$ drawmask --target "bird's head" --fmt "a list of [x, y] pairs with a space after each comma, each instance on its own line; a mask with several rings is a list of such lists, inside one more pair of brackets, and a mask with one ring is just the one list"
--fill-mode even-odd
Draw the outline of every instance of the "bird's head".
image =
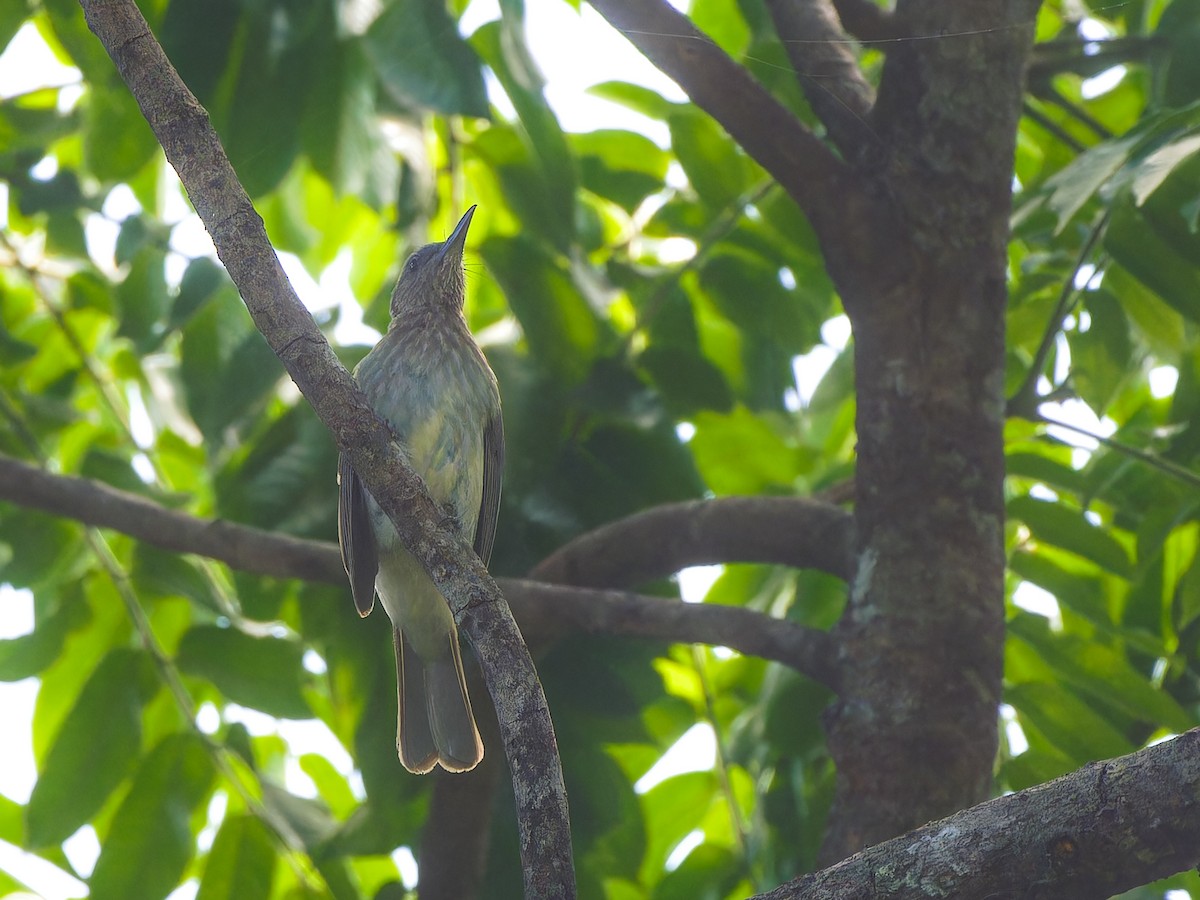
[[445, 241], [426, 245], [413, 252], [406, 261], [392, 294], [390, 310], [393, 318], [421, 310], [442, 309], [460, 312], [464, 304], [465, 288], [463, 265], [463, 253], [467, 234], [476, 206], [472, 205], [461, 218], [451, 234]]

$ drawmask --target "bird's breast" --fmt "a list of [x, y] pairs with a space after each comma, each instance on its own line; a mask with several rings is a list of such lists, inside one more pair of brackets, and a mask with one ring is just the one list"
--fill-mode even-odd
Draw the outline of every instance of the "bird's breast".
[[[498, 410], [499, 403], [494, 376], [468, 334], [445, 333], [429, 329], [409, 331], [393, 327], [357, 367], [355, 377], [377, 413], [389, 423], [406, 446], [414, 468], [424, 479], [434, 500], [453, 511], [466, 538], [473, 538], [482, 496], [484, 428]], [[386, 544], [394, 532], [380, 510], [376, 535]]]

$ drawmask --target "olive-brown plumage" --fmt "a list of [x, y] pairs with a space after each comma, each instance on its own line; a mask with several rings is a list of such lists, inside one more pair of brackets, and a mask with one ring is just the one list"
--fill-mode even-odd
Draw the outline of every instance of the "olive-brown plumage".
[[[423, 477], [434, 500], [446, 510], [486, 565], [489, 560], [495, 533], [503, 469], [504, 443], [500, 400], [494, 376], [463, 318], [464, 286], [462, 253], [475, 206], [470, 208], [445, 242], [423, 246], [407, 259], [391, 299], [392, 320], [387, 333], [355, 369], [355, 377], [377, 413], [389, 423], [407, 450], [414, 469]], [[360, 616], [370, 613], [377, 593], [392, 623], [398, 674], [398, 751], [404, 767], [419, 774], [439, 765], [450, 771], [467, 771], [479, 763], [483, 751], [466, 686], [455, 623], [447, 603], [420, 564], [401, 544], [394, 527], [342, 456], [339, 462], [339, 535], [343, 560]]]

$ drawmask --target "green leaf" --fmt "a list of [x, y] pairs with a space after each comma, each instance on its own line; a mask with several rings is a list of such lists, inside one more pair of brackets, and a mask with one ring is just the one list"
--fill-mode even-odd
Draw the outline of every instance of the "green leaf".
[[681, 108], [682, 104], [669, 101], [653, 90], [644, 86], [620, 81], [607, 81], [595, 85], [587, 89], [587, 93], [619, 104], [652, 120], [663, 121], [667, 120], [673, 112]]
[[1132, 575], [1132, 568], [1127, 551], [1114, 537], [1102, 528], [1089, 522], [1082, 513], [1055, 502], [1039, 500], [1029, 496], [1022, 496], [1009, 501], [1007, 509], [1010, 517], [1024, 522], [1035, 538], [1073, 552], [1120, 576], [1128, 578]]
[[175, 734], [167, 737], [145, 758], [128, 793], [116, 811], [89, 883], [91, 900], [127, 900], [132, 897], [157, 898], [166, 896], [179, 882], [194, 851], [195, 840], [190, 824], [193, 813], [209, 795], [214, 775], [212, 763], [201, 739], [193, 734]]
[[231, 292], [222, 291], [219, 301], [210, 302], [196, 314], [184, 329], [181, 350], [180, 371], [189, 410], [194, 420], [207, 439], [215, 442], [223, 438], [225, 429], [265, 399], [266, 394], [277, 384], [282, 373], [278, 360], [252, 324], [242, 304], [229, 302]]
[[26, 809], [29, 846], [42, 847], [62, 842], [90, 819], [136, 764], [141, 744], [141, 709], [159, 686], [152, 661], [141, 651], [118, 649], [108, 654], [85, 684], [74, 705], [65, 718], [49, 750]]
[[601, 130], [583, 134], [570, 135], [570, 143], [579, 161], [580, 177], [583, 186], [594, 193], [612, 200], [631, 213], [649, 195], [663, 188], [670, 160], [669, 156], [648, 138], [635, 132], [614, 130]]
[[1086, 332], [1075, 331], [1068, 334], [1072, 365], [1071, 374], [1072, 382], [1081, 397], [1100, 418], [1105, 414], [1122, 384], [1130, 375], [1130, 365], [1133, 349], [1128, 321], [1118, 300], [1105, 290], [1086, 294], [1086, 308], [1090, 318], [1090, 326]]
[[229, 815], [223, 822], [210, 851], [196, 900], [265, 900], [271, 896], [276, 861], [275, 848], [272, 837], [257, 817], [250, 815]]
[[463, 115], [487, 119], [489, 111], [479, 59], [459, 34], [456, 25], [441, 2], [428, 3], [421, 0], [394, 0], [372, 24], [364, 38], [365, 49], [385, 90], [403, 107], [418, 106], [449, 115]]
[[756, 168], [739, 149], [734, 142], [709, 116], [693, 108], [686, 108], [671, 114], [668, 120], [674, 152], [696, 192], [710, 209], [722, 209], [734, 202], [756, 181]]
[[675, 870], [665, 875], [654, 891], [652, 900], [724, 900], [746, 872], [746, 867], [743, 861], [728, 848], [704, 842], [693, 849]]
[[537, 162], [539, 174], [544, 183], [554, 221], [547, 223], [560, 249], [570, 248], [576, 232], [575, 199], [577, 180], [572, 154], [556, 117], [544, 95], [544, 81], [525, 43], [523, 23], [507, 9], [501, 21], [488, 23], [478, 29], [472, 37], [472, 43], [492, 69], [512, 103]]
[[800, 472], [798, 453], [762, 418], [740, 406], [729, 413], [699, 412], [694, 419], [696, 431], [689, 445], [705, 482], [718, 495], [749, 494], [789, 487]]
[[183, 671], [209, 680], [232, 701], [283, 718], [312, 718], [312, 712], [301, 691], [304, 678], [302, 662], [304, 647], [298, 642], [281, 638], [256, 638], [237, 629], [212, 626], [196, 626], [184, 635], [177, 652], [177, 663]]
[[116, 293], [120, 314], [120, 335], [131, 338], [142, 350], [151, 348], [163, 332], [163, 322], [168, 311], [170, 302], [165, 279], [165, 254], [163, 250], [151, 245], [145, 245], [134, 255], [130, 271], [118, 287]]
[[1146, 678], [1135, 671], [1124, 654], [1095, 640], [1087, 640], [1076, 635], [1053, 633], [1046, 618], [1022, 612], [1008, 620], [1010, 640], [1025, 642], [1039, 658], [1053, 669], [1062, 682], [1089, 696], [1093, 701], [1115, 709], [1124, 715], [1181, 733], [1196, 725], [1194, 717], [1188, 713], [1167, 693], [1154, 687]]
[[123, 86], [94, 86], [88, 93], [84, 109], [86, 127], [83, 134], [85, 159], [91, 172], [102, 181], [116, 181], [127, 180], [137, 173], [158, 151], [158, 144], [132, 96]]
[[33, 632], [11, 639], [0, 640], [0, 682], [18, 681], [38, 674], [52, 664], [60, 655], [69, 631], [87, 621], [87, 611], [82, 603], [60, 602], [48, 616], [38, 622]]
[[1104, 239], [1104, 246], [1116, 261], [1173, 307], [1193, 322], [1200, 321], [1200, 270], [1189, 260], [1184, 258], [1160, 238], [1138, 210], [1129, 201], [1116, 201]]
[[140, 542], [134, 550], [133, 577], [141, 593], [159, 597], [182, 596], [211, 611], [221, 613], [223, 609], [214, 596], [212, 587], [208, 579], [193, 562], [177, 553], [162, 551]]
[[602, 332], [597, 316], [577, 290], [568, 273], [532, 241], [523, 236], [513, 238], [489, 237], [479, 249], [490, 271], [501, 284], [520, 323], [534, 359], [547, 369], [570, 382], [577, 382], [583, 377], [597, 351]]
[[1157, 190], [1176, 168], [1200, 152], [1200, 135], [1191, 135], [1171, 142], [1157, 149], [1134, 167], [1131, 188], [1136, 206], [1142, 206], [1153, 192]]
[[1065, 688], [1057, 685], [1042, 683], [1027, 683], [1007, 687], [1004, 698], [1016, 709], [1024, 725], [1026, 720], [1079, 766], [1091, 761], [1119, 756], [1132, 752], [1135, 748], [1110, 722]]
[[1061, 232], [1066, 225], [1084, 205], [1128, 160], [1139, 141], [1140, 137], [1130, 137], [1120, 140], [1104, 142], [1090, 149], [1076, 158], [1071, 164], [1046, 181], [1045, 188], [1050, 192], [1046, 204], [1057, 216], [1056, 234]]

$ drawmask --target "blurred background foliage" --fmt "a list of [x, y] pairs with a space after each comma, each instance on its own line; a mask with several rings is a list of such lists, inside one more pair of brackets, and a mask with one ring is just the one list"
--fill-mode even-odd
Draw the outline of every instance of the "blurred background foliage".
[[[798, 209], [705, 113], [614, 75], [590, 93], [633, 112], [643, 128], [563, 131], [527, 39], [521, 0], [504, 0], [469, 30], [458, 25], [466, 0], [143, 0], [141, 6], [176, 67], [209, 112], [278, 249], [323, 287], [306, 291], [344, 362], [352, 366], [371, 343], [351, 305], [321, 296], [337, 285], [357, 299], [366, 327], [385, 329], [389, 290], [409, 249], [445, 234], [467, 204], [480, 204], [468, 247], [468, 317], [502, 383], [509, 466], [493, 571], [518, 576], [567, 540], [609, 520], [668, 501], [728, 494], [812, 495], [853, 478], [853, 343], [809, 226]], [[1021, 789], [1200, 722], [1200, 342], [1200, 1], [1045, 2], [1015, 163], [1008, 357], [1009, 632], [998, 791]], [[394, 756], [394, 684], [386, 623], [353, 615], [347, 590], [255, 577], [0, 503], [0, 582], [32, 591], [34, 629], [0, 642], [0, 679], [39, 683], [31, 733], [38, 777], [28, 797], [0, 797], [0, 838], [87, 882], [92, 897], [401, 897], [425, 817], [431, 780], [405, 776]], [[74, 0], [26, 0], [0, 8], [0, 47], [31, 26], [76, 79], [0, 100], [0, 181], [6, 200], [0, 250], [0, 452], [108, 483], [178, 509], [311, 538], [335, 540], [335, 446], [256, 332], [225, 273], [206, 251], [174, 176]], [[575, 638], [551, 648], [539, 660], [565, 763], [583, 898], [740, 898], [813, 868], [833, 781], [819, 720], [829, 694], [786, 668], [719, 649]], [[731, 563], [708, 586], [706, 602], [745, 605], [822, 629], [837, 621], [845, 588], [822, 574]], [[692, 18], [814, 127], [761, 0], [691, 0]], [[487, 896], [519, 897], [520, 877], [510, 796], [495, 809]], [[693, 771], [642, 779], [686, 732]], [[1195, 872], [1134, 893], [1141, 898], [1200, 888]], [[21, 890], [19, 875], [0, 872], [0, 894]], [[863, 67], [877, 75], [881, 54], [865, 47]]]

